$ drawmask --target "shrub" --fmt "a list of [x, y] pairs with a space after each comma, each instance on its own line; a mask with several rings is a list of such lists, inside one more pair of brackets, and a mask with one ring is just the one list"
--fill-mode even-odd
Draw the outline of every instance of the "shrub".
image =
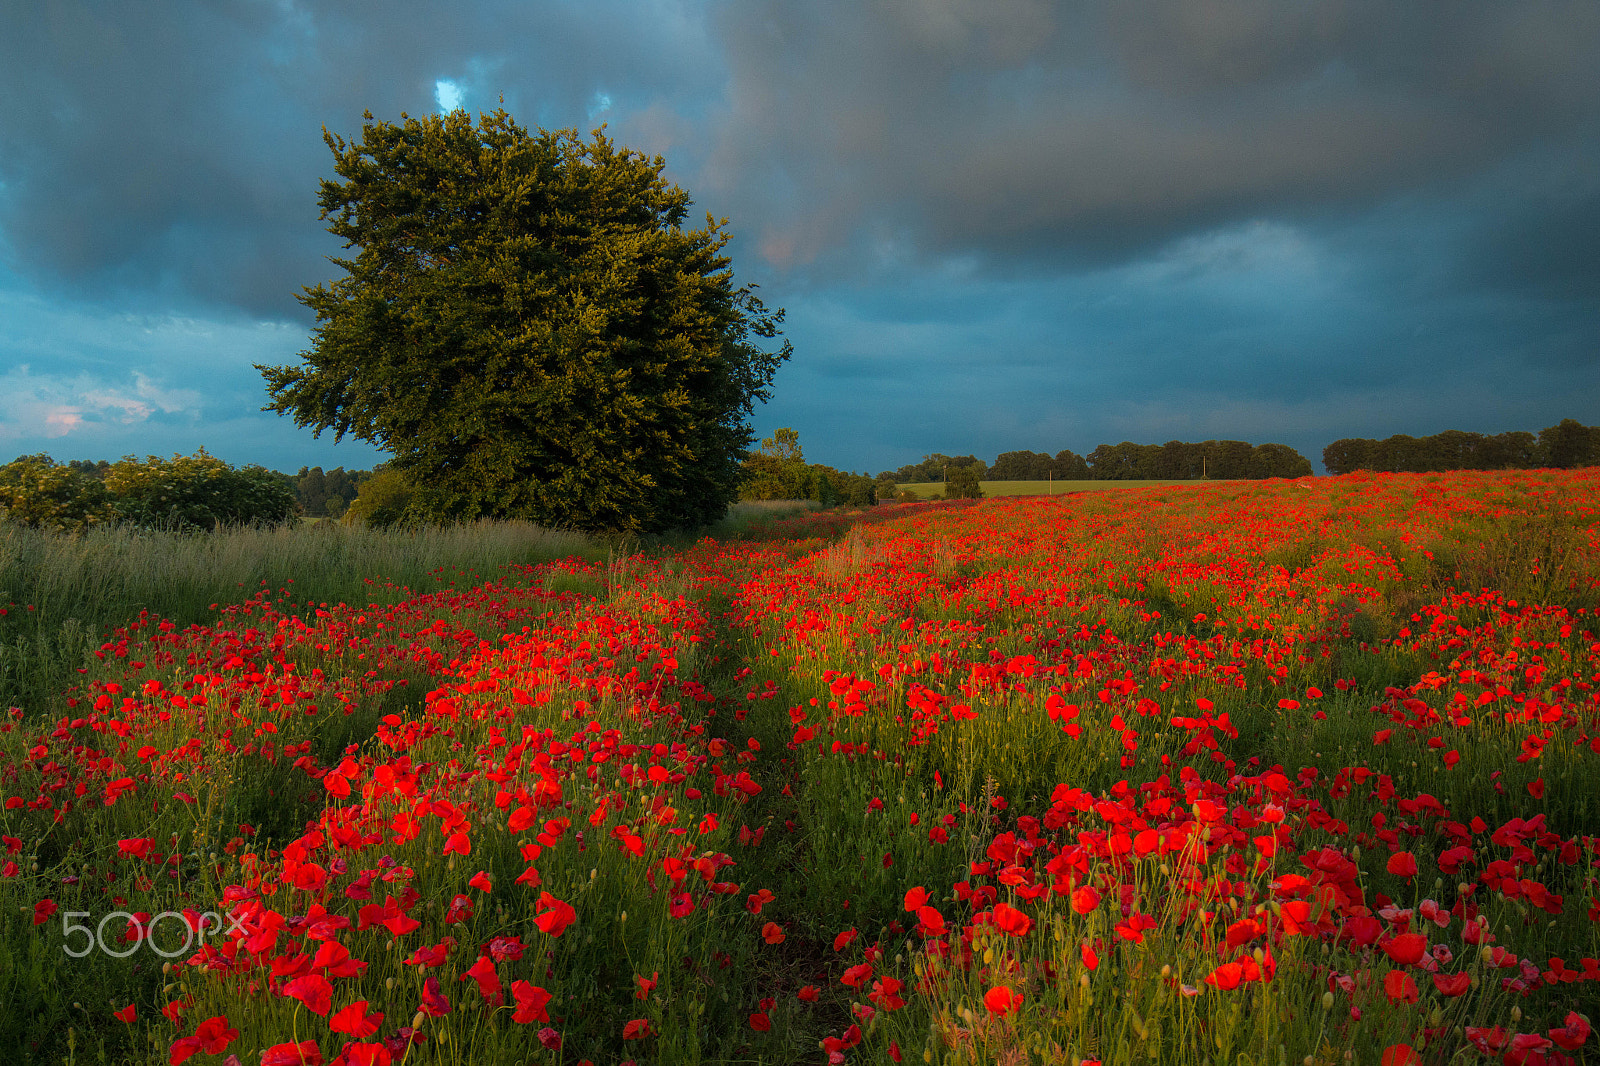
[[951, 469], [946, 486], [945, 496], [949, 499], [956, 499], [960, 498], [975, 499], [983, 497], [977, 469], [969, 465]]
[[362, 484], [358, 494], [345, 511], [342, 522], [357, 525], [366, 524], [380, 529], [403, 523], [413, 496], [413, 487], [398, 470], [380, 469]]
[[37, 454], [20, 457], [0, 468], [0, 516], [31, 527], [73, 532], [110, 519], [113, 512], [109, 493], [98, 479], [74, 467], [55, 463], [47, 454]]
[[104, 485], [115, 498], [116, 517], [143, 526], [210, 529], [218, 525], [284, 521], [295, 513], [295, 498], [287, 478], [256, 465], [235, 468], [199, 449], [190, 457], [175, 455], [169, 460], [150, 455], [142, 462], [129, 456], [110, 467]]

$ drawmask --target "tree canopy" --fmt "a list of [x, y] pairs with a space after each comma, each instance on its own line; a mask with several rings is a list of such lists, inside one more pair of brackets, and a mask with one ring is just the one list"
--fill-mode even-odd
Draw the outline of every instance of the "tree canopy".
[[1525, 431], [1511, 431], [1493, 435], [1451, 430], [1420, 438], [1398, 433], [1385, 439], [1349, 438], [1334, 441], [1324, 448], [1323, 461], [1328, 473], [1336, 475], [1363, 469], [1378, 472], [1437, 472], [1468, 469], [1480, 470], [1583, 467], [1600, 464], [1600, 426], [1586, 426], [1570, 417], [1535, 434]]
[[598, 129], [585, 142], [573, 131], [527, 131], [502, 109], [472, 121], [463, 110], [394, 124], [366, 118], [359, 143], [323, 132], [340, 179], [321, 182], [321, 217], [356, 257], [332, 259], [347, 276], [303, 290], [298, 298], [317, 315], [313, 342], [300, 365], [263, 367], [273, 409], [314, 430], [359, 437], [393, 453], [391, 465], [412, 487], [406, 517], [433, 521], [503, 516], [592, 531], [656, 532], [714, 521], [738, 495], [741, 459], [751, 440], [747, 419], [791, 347], [768, 351], [757, 342], [777, 338], [783, 311], [769, 312], [749, 287], [735, 287], [723, 219], [685, 229], [690, 197], [662, 177], [665, 161], [618, 147]]
[[777, 429], [772, 437], [763, 439], [759, 448], [748, 453], [744, 461], [740, 497], [746, 500], [812, 499], [825, 506], [844, 504], [860, 507], [877, 503], [876, 487], [869, 476], [839, 470], [824, 464], [806, 463], [796, 430], [786, 427]]

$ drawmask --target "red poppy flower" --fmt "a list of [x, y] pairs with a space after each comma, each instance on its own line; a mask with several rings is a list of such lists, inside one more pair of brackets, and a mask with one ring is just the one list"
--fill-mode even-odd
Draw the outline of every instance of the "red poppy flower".
[[517, 1005], [513, 1017], [514, 1022], [524, 1024], [535, 1021], [549, 1022], [546, 1006], [552, 997], [548, 991], [525, 980], [518, 979], [512, 983], [512, 993]]
[[113, 1012], [116, 1018], [126, 1024], [130, 1024], [136, 1020], [136, 1004], [131, 1003], [121, 1010]]
[[1074, 891], [1071, 896], [1071, 906], [1073, 911], [1078, 914], [1083, 915], [1093, 911], [1098, 905], [1101, 899], [1101, 894], [1094, 888], [1090, 886], [1082, 886]]
[[1127, 920], [1114, 926], [1115, 932], [1125, 940], [1135, 943], [1143, 943], [1145, 930], [1155, 928], [1157, 924], [1152, 916], [1140, 912], [1134, 911]]
[[1225, 940], [1226, 945], [1230, 950], [1239, 947], [1261, 934], [1262, 928], [1260, 923], [1252, 919], [1241, 919], [1230, 924], [1227, 929]]
[[785, 934], [781, 926], [774, 922], [769, 921], [762, 926], [762, 937], [767, 944], [772, 945], [782, 943], [785, 938]]
[[493, 960], [488, 955], [481, 955], [467, 971], [460, 976], [459, 980], [471, 979], [476, 982], [481, 995], [487, 1002], [496, 1003], [501, 999], [501, 983]]
[[284, 1043], [272, 1046], [262, 1052], [261, 1066], [322, 1066], [324, 1061], [320, 1048], [315, 1040], [309, 1039], [298, 1043]]
[[239, 1037], [239, 1031], [229, 1026], [227, 1017], [217, 1016], [200, 1022], [193, 1037], [199, 1041], [200, 1049], [211, 1055], [221, 1054], [235, 1040]]
[[1384, 951], [1393, 961], [1402, 965], [1414, 965], [1420, 961], [1427, 950], [1427, 939], [1425, 935], [1417, 933], [1407, 933], [1392, 938], [1381, 945]]
[[1391, 1002], [1416, 1003], [1421, 994], [1415, 981], [1410, 974], [1399, 970], [1391, 970], [1386, 975], [1384, 981], [1385, 992]]
[[144, 859], [155, 841], [150, 838], [131, 838], [118, 840], [118, 848], [123, 856]]
[[437, 976], [430, 976], [425, 979], [422, 995], [422, 1001], [419, 1005], [419, 1010], [430, 1016], [437, 1017], [450, 1013], [453, 1009], [448, 1000], [442, 991]]
[[1088, 944], [1084, 944], [1081, 948], [1080, 954], [1082, 962], [1087, 969], [1091, 971], [1095, 970], [1099, 964], [1099, 959], [1097, 955]]
[[1417, 874], [1418, 868], [1414, 855], [1407, 851], [1400, 851], [1393, 854], [1388, 858], [1386, 866], [1389, 873], [1409, 880]]
[[169, 1066], [180, 1066], [200, 1051], [200, 1043], [197, 1038], [190, 1036], [178, 1038], [170, 1047], [168, 1062]]
[[820, 991], [817, 986], [807, 985], [798, 990], [797, 994], [797, 998], [803, 1002], [813, 1002], [817, 1001]]
[[771, 1028], [771, 1022], [767, 1014], [763, 1012], [757, 1012], [750, 1015], [748, 1021], [751, 1029], [758, 1032], [768, 1032]]
[[892, 1011], [902, 1008], [906, 1003], [899, 993], [904, 986], [901, 980], [886, 976], [874, 982], [872, 989], [868, 994], [868, 998], [880, 1008], [887, 1011]]
[[904, 899], [904, 909], [908, 912], [913, 912], [926, 905], [929, 897], [925, 889], [921, 885], [906, 891]]
[[922, 906], [917, 909], [918, 920], [924, 935], [928, 937], [935, 937], [943, 935], [946, 931], [945, 920], [940, 912], [931, 906]]
[[498, 962], [510, 960], [514, 961], [522, 959], [525, 947], [521, 942], [519, 936], [504, 936], [491, 939], [488, 949], [491, 956]]
[[873, 971], [872, 963], [863, 963], [847, 969], [841, 978], [842, 983], [853, 988], [858, 988], [870, 977]]
[[1015, 992], [1005, 985], [996, 985], [988, 990], [983, 997], [983, 1001], [986, 1008], [992, 1015], [1003, 1016], [1012, 1012], [1020, 1007], [1023, 1001], [1023, 993]]
[[1511, 1038], [1509, 1047], [1503, 1060], [1506, 1066], [1531, 1066], [1536, 1063], [1545, 1063], [1548, 1057], [1541, 1054], [1552, 1046], [1552, 1041], [1536, 1034], [1516, 1034]]
[[628, 1040], [644, 1039], [654, 1032], [648, 1019], [635, 1019], [626, 1022], [623, 1028], [623, 1039]]
[[446, 924], [458, 924], [472, 917], [475, 910], [475, 905], [470, 897], [459, 894], [453, 897], [444, 918]]
[[1022, 911], [1002, 902], [995, 905], [992, 912], [992, 922], [997, 928], [1013, 937], [1020, 937], [1027, 934], [1033, 926], [1033, 920]]
[[1471, 973], [1462, 972], [1452, 975], [1432, 974], [1431, 979], [1437, 990], [1444, 996], [1454, 998], [1462, 995], [1469, 991], [1471, 986]]
[[1419, 1054], [1407, 1044], [1396, 1044], [1385, 1049], [1380, 1060], [1381, 1066], [1421, 1066], [1422, 1060]]
[[543, 932], [554, 937], [559, 937], [576, 918], [575, 908], [547, 892], [542, 892], [536, 904], [536, 923]]
[[1565, 1050], [1576, 1050], [1585, 1043], [1591, 1031], [1590, 1023], [1581, 1015], [1575, 1012], [1570, 1012], [1566, 1015], [1564, 1027], [1548, 1029], [1548, 1036], [1555, 1044]]
[[360, 1039], [371, 1035], [376, 1032], [385, 1016], [383, 1012], [367, 1013], [368, 1001], [361, 1000], [353, 1003], [334, 1014], [329, 1020], [329, 1028], [334, 1032], [343, 1033]]
[[59, 909], [54, 900], [46, 898], [37, 902], [34, 909], [32, 924], [36, 926], [43, 924]]
[[320, 974], [308, 974], [287, 982], [283, 987], [283, 994], [298, 1000], [313, 1012], [319, 1015], [326, 1016], [331, 1008], [332, 988], [328, 979]]
[[854, 928], [850, 928], [838, 934], [834, 939], [833, 946], [835, 951], [841, 951], [858, 937], [858, 931]]
[[1228, 962], [1220, 965], [1209, 975], [1204, 979], [1204, 983], [1210, 984], [1217, 989], [1225, 991], [1237, 988], [1243, 978], [1243, 966], [1238, 962]]
[[1281, 919], [1284, 932], [1291, 935], [1311, 935], [1316, 929], [1315, 923], [1310, 920], [1311, 904], [1305, 900], [1290, 900], [1281, 905]]

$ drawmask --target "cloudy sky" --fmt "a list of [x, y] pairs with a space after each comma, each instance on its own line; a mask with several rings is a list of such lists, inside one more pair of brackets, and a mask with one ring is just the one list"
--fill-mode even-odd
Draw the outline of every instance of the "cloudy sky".
[[310, 319], [293, 294], [334, 276], [338, 245], [317, 220], [317, 180], [334, 175], [321, 130], [358, 137], [364, 109], [385, 120], [447, 108], [506, 109], [526, 126], [608, 130], [623, 145], [666, 157], [668, 175], [732, 228], [735, 273], [786, 312], [794, 350], [754, 428], [796, 427], [809, 459], [873, 473], [933, 453], [1087, 450], [1102, 442], [1226, 438], [1289, 443], [1315, 462], [1336, 437], [1542, 428], [1568, 416], [1600, 424], [1600, 4], [1412, 3], [1380, 0], [1126, 0], [1113, 5], [1032, 0], [170, 0], [0, 0], [0, 453], [47, 451], [59, 459], [207, 450], [236, 463], [365, 467], [382, 455], [359, 441], [336, 446], [268, 413], [256, 363], [292, 363], [307, 345]]

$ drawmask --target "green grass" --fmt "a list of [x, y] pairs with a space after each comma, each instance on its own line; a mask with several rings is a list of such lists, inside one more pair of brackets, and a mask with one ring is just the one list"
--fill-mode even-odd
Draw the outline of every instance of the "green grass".
[[215, 605], [237, 603], [264, 589], [287, 590], [298, 604], [394, 602], [414, 591], [427, 592], [473, 573], [483, 580], [500, 574], [507, 564], [526, 564], [579, 555], [602, 560], [606, 548], [579, 534], [547, 530], [525, 522], [493, 522], [389, 531], [320, 522], [226, 529], [208, 534], [154, 532], [102, 526], [72, 536], [0, 523], [0, 707], [44, 708], [66, 688], [112, 629], [126, 625], [145, 612], [183, 627], [215, 620]]
[[[1146, 479], [1142, 480], [1069, 480], [981, 481], [980, 486], [987, 497], [999, 496], [1058, 495], [1076, 492], [1183, 485], [1214, 484], [1221, 483], [1216, 479], [1198, 481], [1175, 479]], [[945, 487], [943, 482], [899, 484], [897, 488], [927, 499], [935, 498], [943, 494]]]

